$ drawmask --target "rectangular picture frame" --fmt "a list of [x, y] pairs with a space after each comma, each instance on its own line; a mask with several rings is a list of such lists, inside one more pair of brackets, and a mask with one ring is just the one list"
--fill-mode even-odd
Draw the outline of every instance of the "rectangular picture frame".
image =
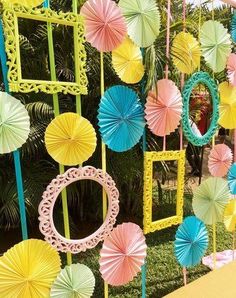
[[[144, 234], [146, 234], [167, 228], [176, 225], [181, 224], [183, 219], [184, 188], [185, 166], [185, 150], [178, 151], [173, 151], [151, 152], [144, 152], [144, 179], [143, 202], [143, 220]], [[176, 207], [176, 215], [158, 220], [152, 221], [153, 192], [153, 163], [160, 161], [178, 161], [177, 174], [177, 184]]]
[[[7, 5], [7, 3], [4, 7], [3, 17], [5, 38], [5, 46], [8, 59], [8, 64], [9, 68], [8, 75], [9, 87], [11, 92], [19, 92], [23, 93], [36, 92], [43, 92], [49, 94], [53, 94], [61, 92], [65, 94], [79, 95], [80, 94], [86, 95], [88, 82], [86, 74], [86, 53], [84, 45], [85, 40], [84, 33], [84, 26], [83, 17], [79, 15], [80, 14], [56, 12], [46, 8], [28, 8], [19, 4]], [[66, 82], [41, 80], [27, 79], [22, 78], [20, 47], [18, 20], [19, 18], [30, 19], [47, 23], [64, 25], [73, 27], [74, 43], [75, 82]]]

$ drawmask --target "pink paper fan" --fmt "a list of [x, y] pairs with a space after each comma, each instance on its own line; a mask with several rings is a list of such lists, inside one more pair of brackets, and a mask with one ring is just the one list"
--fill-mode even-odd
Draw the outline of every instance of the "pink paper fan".
[[138, 225], [131, 223], [126, 223], [117, 226], [112, 232], [105, 240], [102, 249], [100, 253], [100, 271], [104, 280], [109, 284], [115, 286], [120, 286], [128, 283], [141, 271], [141, 267], [144, 263], [146, 255], [147, 246], [145, 242], [145, 238], [141, 229]]
[[124, 39], [126, 35], [127, 31], [125, 20], [120, 9], [113, 0], [87, 0], [81, 9], [81, 13], [85, 18], [85, 35], [88, 42], [97, 49], [102, 52], [108, 52], [113, 50], [121, 44]]
[[232, 163], [233, 157], [232, 151], [231, 150], [227, 145], [223, 144], [218, 144], [211, 150], [208, 161], [208, 167], [210, 172], [212, 176], [218, 177], [222, 177], [226, 175]]
[[227, 63], [227, 71], [229, 82], [234, 86], [236, 86], [236, 54], [232, 53], [229, 56]]
[[181, 119], [182, 109], [182, 99], [181, 94], [179, 90], [173, 81], [166, 79], [162, 79], [157, 82], [156, 90], [148, 92], [147, 102], [145, 106], [145, 111], [147, 123], [149, 128], [155, 135], [162, 136], [168, 135], [175, 130], [178, 126]]

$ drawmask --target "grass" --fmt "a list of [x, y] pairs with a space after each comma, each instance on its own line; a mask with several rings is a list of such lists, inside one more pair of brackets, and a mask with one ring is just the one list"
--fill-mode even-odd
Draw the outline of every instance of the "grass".
[[[147, 235], [146, 239], [148, 247], [147, 262], [147, 288], [146, 297], [153, 298], [157, 298], [162, 297], [180, 287], [183, 285], [183, 279], [182, 270], [175, 259], [174, 252], [174, 247], [173, 243], [177, 227], [173, 227], [165, 230]], [[93, 297], [98, 298], [103, 298], [103, 282], [100, 275], [98, 262], [100, 246], [94, 249], [78, 255], [73, 258], [73, 262], [79, 262], [84, 264], [91, 268], [96, 278], [96, 288]], [[125, 286], [121, 287], [109, 287], [109, 298], [136, 298], [141, 297], [141, 273], [132, 282]], [[232, 238], [231, 234], [225, 231], [223, 224], [217, 224], [217, 250], [220, 251], [227, 249], [231, 249], [232, 245]], [[188, 275], [188, 281], [191, 282], [210, 271], [204, 265], [199, 265], [189, 270]], [[212, 232], [211, 227], [208, 227], [209, 235], [209, 245], [208, 254], [212, 252]], [[187, 199], [185, 208], [189, 213], [189, 199]]]

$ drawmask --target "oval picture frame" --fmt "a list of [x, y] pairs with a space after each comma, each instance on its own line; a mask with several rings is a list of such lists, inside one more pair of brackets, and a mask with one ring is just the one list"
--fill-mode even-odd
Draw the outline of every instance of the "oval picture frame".
[[[201, 71], [192, 75], [189, 80], [185, 84], [182, 92], [183, 102], [183, 113], [182, 117], [183, 127], [183, 131], [185, 136], [193, 145], [198, 146], [203, 146], [207, 144], [212, 138], [216, 132], [218, 126], [219, 112], [219, 99], [218, 88], [216, 83], [212, 77], [206, 72], [201, 72]], [[201, 137], [194, 134], [189, 122], [189, 105], [190, 97], [195, 86], [196, 86], [200, 83], [204, 85], [208, 88], [211, 98], [213, 109], [211, 122], [207, 132]]]
[[[119, 212], [119, 192], [113, 179], [106, 173], [99, 169], [89, 166], [77, 168], [72, 168], [68, 170], [63, 174], [58, 176], [52, 180], [43, 194], [41, 202], [38, 209], [39, 213], [39, 229], [44, 236], [46, 241], [52, 245], [57, 250], [63, 252], [70, 252], [74, 254], [93, 248], [101, 241], [103, 241], [111, 232], [116, 221], [116, 218]], [[81, 180], [92, 180], [97, 182], [106, 190], [108, 201], [108, 211], [105, 220], [97, 231], [85, 238], [76, 240], [72, 239], [68, 239], [59, 234], [55, 227], [53, 219], [53, 212], [54, 206], [59, 195], [63, 189], [72, 183]]]

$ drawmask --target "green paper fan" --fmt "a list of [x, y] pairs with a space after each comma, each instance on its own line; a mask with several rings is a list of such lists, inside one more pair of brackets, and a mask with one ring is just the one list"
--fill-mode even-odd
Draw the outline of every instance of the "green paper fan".
[[220, 23], [217, 21], [208, 20], [210, 21], [205, 22], [202, 27], [200, 33], [200, 39], [202, 54], [208, 66], [215, 72], [220, 72], [224, 70], [226, 66], [228, 56], [231, 52], [231, 44], [230, 35], [227, 29]]
[[222, 222], [224, 210], [230, 198], [230, 193], [227, 181], [221, 178], [215, 177], [211, 177], [206, 180], [194, 191], [193, 200], [193, 210], [196, 216], [200, 219], [206, 224], [212, 225], [218, 222]]
[[14, 151], [21, 147], [26, 141], [28, 137], [30, 130], [30, 121], [28, 113], [23, 104], [19, 100], [4, 92], [0, 92], [0, 154], [9, 153]]
[[128, 33], [131, 39], [140, 47], [147, 47], [153, 44], [156, 38], [159, 34], [160, 26], [160, 16], [158, 8], [155, 0], [120, 0], [119, 5], [126, 20]]
[[94, 291], [95, 283], [95, 279], [93, 274], [91, 270], [86, 266], [82, 264], [74, 264], [67, 266], [61, 270], [60, 274], [57, 277], [51, 289], [50, 298], [87, 298], [91, 297]]

